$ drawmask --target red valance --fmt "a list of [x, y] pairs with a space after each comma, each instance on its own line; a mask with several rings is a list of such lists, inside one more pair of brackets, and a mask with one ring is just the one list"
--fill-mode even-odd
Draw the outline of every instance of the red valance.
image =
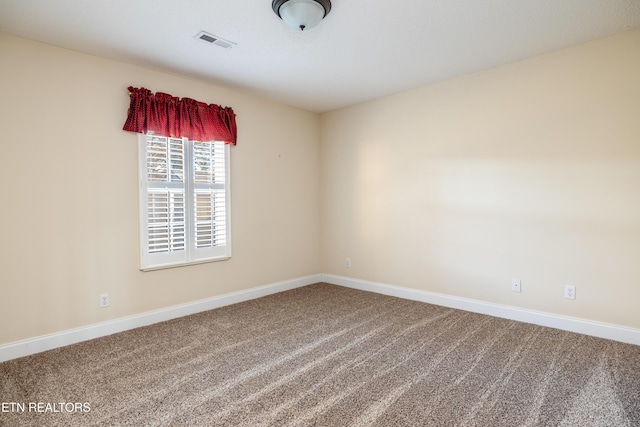
[[127, 119], [124, 125], [123, 129], [127, 131], [142, 133], [152, 132], [158, 135], [176, 137], [185, 137], [192, 140], [203, 141], [217, 140], [236, 145], [237, 131], [234, 111], [230, 108], [201, 102], [188, 98], [178, 98], [162, 92], [153, 93], [145, 88], [137, 88], [129, 87], [130, 97], [130, 106]]

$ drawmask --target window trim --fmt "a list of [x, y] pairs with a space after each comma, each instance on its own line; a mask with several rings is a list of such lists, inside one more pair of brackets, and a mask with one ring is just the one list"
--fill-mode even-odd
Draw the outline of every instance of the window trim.
[[[193, 143], [199, 141], [193, 141], [186, 138], [170, 138], [183, 140], [184, 160], [184, 183], [176, 186], [184, 189], [185, 221], [185, 247], [183, 251], [149, 254], [146, 250], [148, 246], [148, 215], [147, 154], [147, 136], [153, 136], [152, 132], [147, 134], [138, 134], [138, 171], [139, 187], [138, 191], [139, 207], [138, 213], [139, 219], [139, 270], [148, 271], [214, 262], [227, 260], [231, 258], [232, 254], [231, 246], [230, 153], [229, 145], [220, 141], [206, 141], [222, 144], [224, 151], [224, 160], [225, 164], [224, 179], [225, 209], [225, 245], [206, 249], [215, 255], [202, 255], [203, 250], [196, 249], [192, 240], [195, 224], [193, 214], [195, 194], [199, 184], [195, 184], [193, 165]], [[168, 183], [167, 188], [176, 187], [175, 183]]]

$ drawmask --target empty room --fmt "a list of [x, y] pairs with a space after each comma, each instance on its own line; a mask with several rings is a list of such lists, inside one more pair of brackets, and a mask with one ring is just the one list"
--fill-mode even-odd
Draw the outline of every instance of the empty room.
[[0, 122], [2, 130], [0, 274], [0, 426], [640, 426], [640, 2], [636, 0], [408, 0], [400, 2], [373, 0], [110, 0], [0, 0]]

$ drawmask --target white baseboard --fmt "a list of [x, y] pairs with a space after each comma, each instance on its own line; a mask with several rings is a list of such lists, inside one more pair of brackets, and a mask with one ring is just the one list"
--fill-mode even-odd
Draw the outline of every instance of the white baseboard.
[[197, 313], [321, 282], [407, 299], [525, 322], [632, 344], [640, 345], [640, 330], [616, 325], [548, 313], [425, 291], [333, 275], [319, 274], [270, 284], [193, 302], [60, 332], [21, 341], [0, 345], [0, 362], [9, 360], [84, 341]]
[[96, 338], [193, 314], [225, 306], [316, 283], [322, 281], [319, 274], [271, 284], [193, 302], [117, 319], [29, 339], [11, 343], [0, 346], [0, 362], [5, 361]]
[[621, 326], [544, 312], [531, 310], [442, 294], [372, 282], [340, 276], [323, 274], [322, 281], [327, 283], [412, 300], [478, 313], [569, 331], [631, 344], [640, 345], [640, 330]]

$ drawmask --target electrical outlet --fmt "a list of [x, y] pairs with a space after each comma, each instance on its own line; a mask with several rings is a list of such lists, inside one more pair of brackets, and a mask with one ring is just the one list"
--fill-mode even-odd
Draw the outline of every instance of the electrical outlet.
[[521, 292], [521, 280], [519, 279], [512, 279], [512, 291], [515, 292]]
[[109, 298], [108, 293], [104, 293], [106, 294], [100, 294], [99, 299], [99, 303], [100, 307], [104, 308], [109, 306]]
[[564, 298], [569, 299], [576, 299], [575, 286], [569, 285], [565, 285], [564, 290]]
[[345, 264], [347, 268], [351, 268], [351, 260], [350, 258], [346, 258], [346, 262]]

